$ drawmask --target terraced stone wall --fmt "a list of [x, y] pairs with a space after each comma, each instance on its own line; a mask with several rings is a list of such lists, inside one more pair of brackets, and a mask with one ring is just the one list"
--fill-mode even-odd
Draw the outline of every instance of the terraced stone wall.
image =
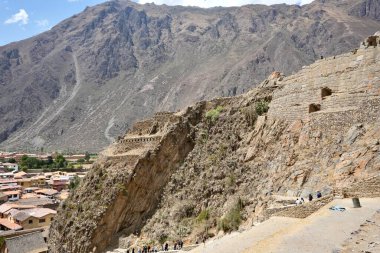
[[275, 91], [268, 115], [271, 118], [280, 118], [290, 122], [299, 119], [308, 119], [316, 117], [322, 114], [359, 110], [357, 106], [369, 100], [380, 98], [380, 74], [376, 66], [380, 61], [380, 47], [371, 47], [366, 49], [360, 49], [353, 53], [344, 54], [339, 56], [320, 60], [313, 64], [304, 68], [298, 73], [289, 77], [284, 78], [279, 84], [280, 88]]

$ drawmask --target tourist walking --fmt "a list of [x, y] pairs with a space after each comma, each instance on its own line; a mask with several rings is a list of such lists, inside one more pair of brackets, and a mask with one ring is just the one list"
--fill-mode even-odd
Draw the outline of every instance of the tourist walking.
[[317, 191], [317, 198], [321, 198], [322, 196], [321, 192], [319, 191]]
[[310, 203], [313, 199], [313, 198], [312, 194], [309, 194], [308, 197]]

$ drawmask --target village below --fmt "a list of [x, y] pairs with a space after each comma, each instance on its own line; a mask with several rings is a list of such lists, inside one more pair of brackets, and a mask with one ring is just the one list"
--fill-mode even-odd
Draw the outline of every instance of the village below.
[[[47, 239], [49, 231], [49, 227], [54, 218], [58, 214], [56, 210], [60, 203], [66, 199], [72, 190], [74, 192], [80, 181], [86, 174], [91, 165], [98, 155], [89, 153], [64, 155], [58, 153], [48, 154], [40, 153], [36, 154], [30, 153], [4, 152], [0, 152], [0, 242], [2, 246], [1, 252], [24, 252], [23, 248], [29, 250], [30, 248], [41, 250], [37, 252], [43, 252], [47, 251]], [[28, 240], [31, 244], [26, 243]]]

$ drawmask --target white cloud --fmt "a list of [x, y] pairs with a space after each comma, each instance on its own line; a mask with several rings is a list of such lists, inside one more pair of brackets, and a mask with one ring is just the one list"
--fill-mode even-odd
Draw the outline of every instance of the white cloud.
[[48, 26], [49, 26], [49, 21], [46, 19], [41, 19], [43, 20], [39, 20], [35, 21], [37, 25], [38, 26], [42, 28], [44, 28]]
[[19, 23], [24, 25], [28, 24], [29, 19], [29, 15], [28, 14], [24, 9], [20, 9], [18, 13], [15, 14], [4, 22], [6, 24], [8, 24]]
[[189, 6], [197, 6], [207, 8], [209, 7], [222, 6], [228, 7], [233, 6], [238, 6], [250, 4], [263, 4], [267, 5], [284, 3], [291, 4], [297, 4], [302, 5], [307, 4], [312, 2], [314, 0], [138, 0], [139, 3], [142, 4], [154, 2], [156, 4], [178, 5]]

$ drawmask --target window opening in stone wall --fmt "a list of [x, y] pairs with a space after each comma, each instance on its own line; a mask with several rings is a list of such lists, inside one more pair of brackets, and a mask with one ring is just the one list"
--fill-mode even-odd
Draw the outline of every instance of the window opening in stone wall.
[[309, 113], [311, 113], [316, 112], [321, 110], [321, 108], [320, 104], [310, 104], [309, 107]]
[[321, 93], [322, 99], [323, 99], [328, 96], [331, 96], [332, 94], [332, 90], [326, 87], [324, 88], [322, 88]]

